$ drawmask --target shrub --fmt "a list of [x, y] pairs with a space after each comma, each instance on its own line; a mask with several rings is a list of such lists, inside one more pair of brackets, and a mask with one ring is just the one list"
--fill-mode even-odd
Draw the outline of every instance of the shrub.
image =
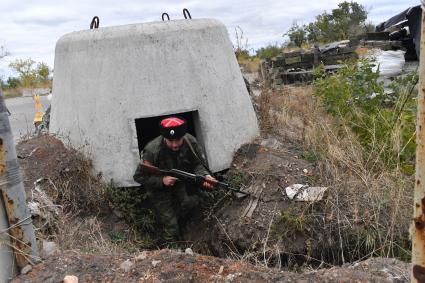
[[415, 145], [415, 129], [416, 103], [411, 95], [413, 87], [417, 81], [417, 76], [416, 72], [397, 78], [389, 87], [391, 95], [384, 91], [384, 85], [379, 79], [379, 71], [373, 71], [373, 61], [364, 59], [357, 61], [346, 62], [337, 73], [330, 75], [324, 73], [323, 67], [315, 70], [315, 95], [319, 96], [325, 109], [335, 117], [339, 118], [341, 123], [348, 126], [359, 138], [360, 142], [370, 156], [374, 156], [383, 160], [387, 166], [392, 167], [400, 165], [407, 168], [411, 167], [414, 161]]

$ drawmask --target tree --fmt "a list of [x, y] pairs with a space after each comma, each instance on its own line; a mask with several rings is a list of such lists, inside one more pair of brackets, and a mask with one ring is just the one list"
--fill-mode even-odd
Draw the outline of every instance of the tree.
[[283, 35], [288, 35], [291, 42], [293, 42], [297, 47], [301, 47], [303, 43], [305, 43], [307, 38], [306, 37], [306, 33], [305, 28], [304, 26], [300, 26], [296, 23], [292, 25], [292, 26], [286, 34]]
[[17, 59], [9, 64], [9, 67], [16, 71], [18, 73], [23, 87], [27, 87], [32, 86], [35, 82], [36, 76], [36, 72], [33, 67], [36, 62], [30, 58], [26, 59]]
[[50, 70], [49, 66], [46, 63], [42, 62], [40, 63], [38, 63], [37, 66], [36, 70], [37, 80], [41, 82], [46, 82], [49, 80]]
[[315, 21], [301, 27], [297, 25], [293, 25], [287, 34], [291, 40], [298, 46], [300, 41], [304, 40], [313, 43], [320, 42], [324, 43], [348, 39], [353, 36], [369, 31], [371, 28], [370, 24], [366, 24], [367, 12], [363, 6], [355, 2], [349, 2], [345, 1], [338, 4], [338, 8], [332, 10], [331, 13], [324, 12], [321, 14], [316, 16]]
[[14, 77], [9, 77], [7, 80], [7, 87], [10, 88], [17, 88], [20, 84], [20, 80], [18, 78]]

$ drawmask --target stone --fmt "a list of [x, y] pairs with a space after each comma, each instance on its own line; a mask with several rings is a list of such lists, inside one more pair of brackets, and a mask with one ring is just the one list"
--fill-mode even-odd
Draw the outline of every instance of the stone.
[[57, 247], [56, 243], [51, 241], [47, 241], [43, 240], [41, 254], [42, 258], [47, 258], [53, 254], [57, 252]]
[[186, 248], [185, 251], [186, 254], [190, 255], [194, 255], [194, 254], [191, 248]]
[[140, 261], [146, 259], [147, 257], [147, 253], [148, 252], [144, 251], [143, 252], [135, 257], [135, 258], [136, 261]]
[[236, 276], [235, 274], [228, 274], [225, 279], [225, 281], [226, 283], [229, 282], [233, 282]]
[[127, 260], [121, 263], [120, 265], [120, 269], [121, 269], [125, 272], [129, 272], [133, 266], [134, 265], [133, 262], [131, 262], [128, 258]]
[[77, 276], [71, 275], [66, 275], [63, 280], [62, 282], [65, 283], [78, 283], [79, 281]]
[[155, 267], [162, 261], [160, 260], [153, 260], [152, 262], [152, 266]]
[[28, 264], [29, 265], [24, 266], [21, 270], [21, 274], [24, 275], [28, 273], [32, 270], [32, 266]]
[[218, 274], [221, 275], [222, 274], [224, 270], [224, 266], [220, 266], [220, 268]]

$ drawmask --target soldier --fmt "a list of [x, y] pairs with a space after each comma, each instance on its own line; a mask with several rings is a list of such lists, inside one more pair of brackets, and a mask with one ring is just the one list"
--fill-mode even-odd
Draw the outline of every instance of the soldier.
[[[161, 135], [149, 142], [142, 151], [141, 163], [158, 167], [162, 169], [177, 169], [196, 174], [206, 176], [207, 179], [215, 180], [207, 171], [204, 155], [195, 138], [191, 135], [187, 133], [187, 124], [185, 120], [177, 117], [169, 117], [160, 122], [160, 131]], [[199, 206], [202, 201], [203, 195], [199, 187], [192, 184], [185, 183], [172, 176], [147, 176], [142, 173], [139, 165], [134, 175], [134, 180], [146, 188], [147, 192], [163, 226], [164, 233], [163, 238], [168, 242], [175, 242], [179, 240], [181, 235], [179, 221], [181, 222], [193, 208]], [[211, 189], [212, 185], [205, 181], [202, 186], [207, 189]]]

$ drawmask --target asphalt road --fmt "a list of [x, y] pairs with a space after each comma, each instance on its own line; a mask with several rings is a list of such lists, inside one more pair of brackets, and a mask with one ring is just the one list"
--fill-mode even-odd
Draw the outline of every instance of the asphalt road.
[[[33, 133], [35, 129], [33, 123], [34, 116], [35, 112], [35, 106], [32, 97], [18, 97], [16, 98], [10, 98], [5, 100], [7, 107], [11, 113], [9, 117], [10, 122], [15, 143], [22, 137], [27, 135]], [[41, 102], [43, 107], [43, 111], [45, 111], [50, 103], [45, 96], [41, 96]]]

